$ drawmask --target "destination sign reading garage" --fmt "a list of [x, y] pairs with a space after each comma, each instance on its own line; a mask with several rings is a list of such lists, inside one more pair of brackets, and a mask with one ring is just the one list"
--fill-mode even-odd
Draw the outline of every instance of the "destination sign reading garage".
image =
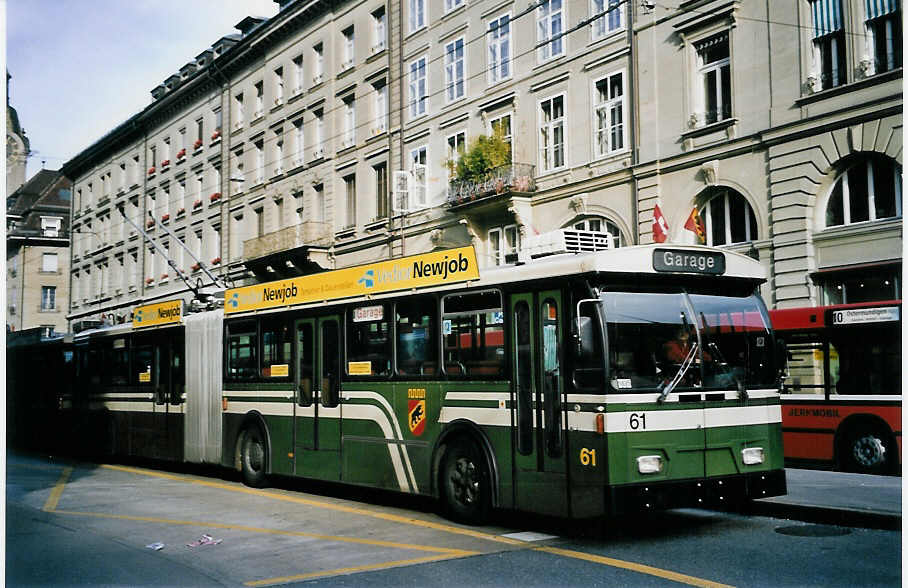
[[721, 275], [725, 273], [726, 266], [724, 253], [718, 252], [707, 252], [691, 250], [679, 250], [656, 248], [653, 254], [653, 269], [658, 272], [689, 273], [695, 273], [715, 275]]

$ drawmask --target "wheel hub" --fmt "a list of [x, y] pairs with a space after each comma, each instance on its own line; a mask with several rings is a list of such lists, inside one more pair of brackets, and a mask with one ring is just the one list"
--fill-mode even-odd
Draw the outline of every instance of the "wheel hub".
[[884, 462], [886, 449], [881, 440], [876, 436], [868, 435], [855, 440], [852, 450], [855, 461], [865, 467], [873, 467], [878, 466]]
[[467, 458], [461, 457], [456, 460], [454, 469], [451, 474], [451, 482], [456, 500], [461, 503], [467, 505], [471, 505], [477, 502], [479, 498], [480, 488], [480, 482], [475, 464]]

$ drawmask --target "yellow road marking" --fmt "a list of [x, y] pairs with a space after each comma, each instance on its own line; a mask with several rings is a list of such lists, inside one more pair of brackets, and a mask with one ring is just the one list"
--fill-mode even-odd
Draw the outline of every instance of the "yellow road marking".
[[[310, 499], [204, 480], [182, 477], [166, 473], [115, 465], [102, 465], [103, 468], [159, 478], [191, 483], [236, 492], [364, 516], [442, 531], [510, 545], [529, 546], [525, 542], [500, 536], [414, 518], [318, 501]], [[582, 552], [546, 546], [531, 547], [531, 549], [658, 577], [689, 585], [707, 588], [733, 588], [724, 584], [650, 566]], [[282, 579], [262, 580], [258, 582], [277, 583], [297, 580], [315, 576], [291, 576], [289, 580]], [[459, 552], [459, 555], [439, 556], [438, 559], [475, 555], [480, 553], [455, 550], [447, 550], [451, 552]], [[343, 568], [332, 573], [338, 574], [349, 573], [353, 571], [364, 571], [357, 568]], [[370, 540], [359, 540], [340, 538], [334, 538], [341, 541], [370, 543]], [[393, 567], [404, 563], [387, 562], [387, 564], [373, 564], [377, 566]], [[425, 551], [443, 552], [443, 548], [432, 548]], [[333, 572], [315, 572], [319, 576], [329, 575]], [[115, 518], [131, 518], [124, 515], [108, 515]], [[149, 520], [141, 517], [132, 517], [138, 520]], [[259, 584], [246, 583], [251, 586]], [[223, 528], [238, 528], [232, 526]]]
[[69, 479], [73, 471], [73, 467], [65, 467], [52, 491], [44, 505], [43, 510], [47, 512], [53, 512], [56, 508], [64, 489], [65, 485]]
[[335, 504], [294, 496], [285, 495], [272, 492], [198, 479], [189, 479], [165, 473], [114, 465], [103, 465], [104, 468], [131, 473], [191, 483], [199, 485], [268, 498], [352, 514], [370, 517], [415, 526], [433, 529], [454, 534], [458, 534], [480, 539], [513, 545], [526, 546], [524, 542], [517, 540], [449, 525], [394, 514], [378, 512], [360, 508]]
[[592, 562], [654, 576], [685, 584], [706, 588], [733, 588], [727, 585], [650, 566], [582, 552], [546, 546], [532, 548], [535, 550]]
[[365, 545], [441, 553], [454, 557], [477, 555], [479, 552], [447, 548], [350, 537], [335, 536], [287, 530], [262, 528], [243, 525], [198, 521], [177, 520], [154, 517], [78, 511], [58, 511], [54, 514], [137, 521], [178, 526], [196, 526], [265, 534], [292, 536]]
[[254, 587], [293, 582], [303, 580], [321, 577], [335, 576], [365, 571], [369, 571], [422, 563], [427, 563], [459, 557], [455, 555], [441, 555], [427, 557], [370, 564], [317, 572], [245, 582], [244, 586]]

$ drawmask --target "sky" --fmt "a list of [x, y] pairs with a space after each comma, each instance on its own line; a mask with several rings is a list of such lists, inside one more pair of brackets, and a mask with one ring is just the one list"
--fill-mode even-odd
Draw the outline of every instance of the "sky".
[[6, 7], [7, 70], [11, 76], [9, 94], [10, 105], [16, 109], [33, 153], [28, 161], [27, 174], [28, 179], [42, 168], [56, 169], [118, 125], [151, 103], [150, 91], [224, 35], [237, 32], [233, 26], [247, 16], [271, 17], [277, 13], [278, 4], [271, 0], [0, 0]]

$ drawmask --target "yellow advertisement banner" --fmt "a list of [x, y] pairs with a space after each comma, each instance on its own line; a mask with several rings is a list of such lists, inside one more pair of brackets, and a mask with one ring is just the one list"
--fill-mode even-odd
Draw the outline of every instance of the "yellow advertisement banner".
[[183, 299], [174, 300], [137, 307], [134, 312], [133, 319], [133, 328], [139, 328], [180, 323], [183, 315], [184, 305]]
[[479, 274], [475, 253], [472, 246], [412, 256], [267, 283], [226, 290], [225, 299], [225, 314], [279, 307], [309, 302], [323, 301], [421, 287], [440, 285], [478, 279]]

